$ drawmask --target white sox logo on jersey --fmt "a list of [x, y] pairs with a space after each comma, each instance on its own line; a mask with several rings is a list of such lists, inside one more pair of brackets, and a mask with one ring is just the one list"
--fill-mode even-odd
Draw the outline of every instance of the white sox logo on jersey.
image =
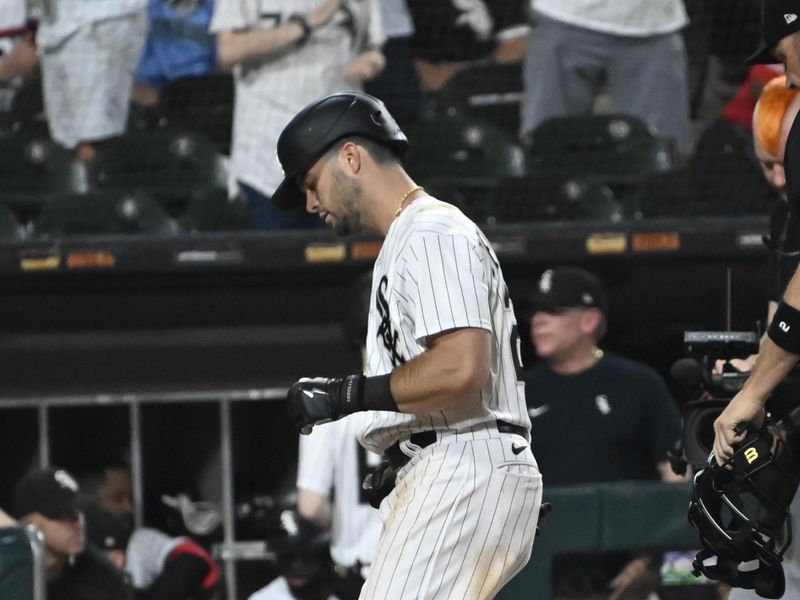
[[405, 359], [397, 350], [398, 333], [393, 331], [390, 319], [389, 308], [389, 304], [386, 298], [385, 293], [388, 286], [388, 278], [385, 274], [379, 282], [377, 290], [376, 307], [381, 317], [381, 322], [376, 333], [382, 340], [384, 346], [389, 353], [393, 368], [404, 363]]

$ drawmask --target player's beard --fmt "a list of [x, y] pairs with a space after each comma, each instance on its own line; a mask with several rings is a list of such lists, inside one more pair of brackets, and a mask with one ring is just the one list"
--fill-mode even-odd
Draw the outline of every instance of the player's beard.
[[335, 207], [333, 229], [336, 233], [343, 236], [359, 232], [362, 228], [360, 207], [363, 195], [363, 191], [360, 184], [348, 177], [337, 168], [332, 172], [335, 184], [332, 188], [330, 205]]

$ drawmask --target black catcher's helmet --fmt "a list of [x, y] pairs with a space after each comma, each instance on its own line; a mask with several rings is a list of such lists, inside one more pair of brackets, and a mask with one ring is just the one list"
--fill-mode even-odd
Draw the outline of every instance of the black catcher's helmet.
[[284, 172], [284, 179], [272, 196], [272, 203], [281, 210], [291, 210], [304, 206], [305, 196], [298, 187], [297, 180], [304, 176], [319, 158], [338, 141], [350, 136], [360, 136], [390, 148], [399, 156], [403, 154], [408, 144], [407, 138], [394, 119], [380, 100], [367, 94], [355, 92], [345, 92], [330, 95], [313, 102], [302, 110], [286, 125], [279, 138], [277, 146], [278, 158]]
[[730, 459], [720, 466], [712, 452], [705, 468], [695, 475], [693, 497], [690, 504], [688, 518], [698, 533], [703, 548], [693, 562], [694, 572], [739, 588], [754, 589], [757, 594], [766, 598], [781, 598], [785, 585], [782, 563], [783, 555], [791, 541], [789, 506], [800, 482], [800, 457], [797, 440], [787, 434], [788, 427], [783, 423], [772, 423], [749, 433]]

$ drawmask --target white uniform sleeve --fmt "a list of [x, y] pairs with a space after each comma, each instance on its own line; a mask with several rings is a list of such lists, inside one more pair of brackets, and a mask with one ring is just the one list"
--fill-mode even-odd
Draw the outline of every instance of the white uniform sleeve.
[[334, 422], [315, 426], [310, 435], [300, 435], [297, 481], [297, 488], [323, 495], [329, 496], [333, 485], [334, 467], [334, 452], [333, 443], [339, 422]]
[[382, 19], [378, 5], [378, 0], [368, 0], [367, 45], [368, 48], [381, 48], [384, 44], [386, 40], [386, 36], [383, 27]]
[[209, 31], [216, 34], [225, 31], [229, 31], [245, 29], [249, 28], [258, 21], [258, 7], [257, 0], [216, 0], [211, 22], [209, 26]]
[[491, 330], [491, 322], [486, 268], [491, 268], [483, 262], [489, 258], [478, 252], [473, 242], [463, 235], [445, 235], [430, 233], [412, 237], [404, 251], [405, 266], [399, 278], [401, 306], [414, 323], [414, 337], [423, 346], [427, 337], [452, 329], [470, 327]]

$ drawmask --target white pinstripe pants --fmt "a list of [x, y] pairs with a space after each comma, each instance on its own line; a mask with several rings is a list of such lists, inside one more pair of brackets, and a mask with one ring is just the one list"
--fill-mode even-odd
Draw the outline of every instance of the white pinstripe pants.
[[542, 494], [541, 476], [529, 447], [516, 454], [511, 449], [528, 445], [525, 438], [491, 429], [465, 434], [444, 434], [438, 442], [418, 452], [399, 473], [395, 489], [383, 502], [380, 508], [383, 526], [378, 552], [360, 596], [360, 600], [489, 600], [524, 567], [530, 558]]

